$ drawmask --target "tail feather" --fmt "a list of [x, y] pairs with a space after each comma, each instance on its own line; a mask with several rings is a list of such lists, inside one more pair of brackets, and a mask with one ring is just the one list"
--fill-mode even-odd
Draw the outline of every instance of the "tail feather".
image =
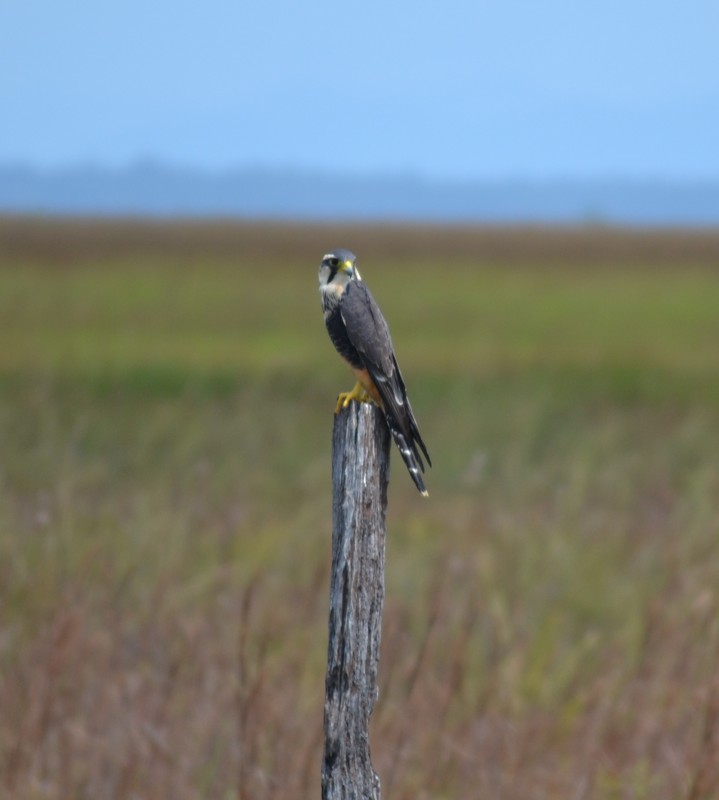
[[409, 440], [397, 422], [391, 414], [386, 414], [388, 426], [393, 439], [399, 450], [401, 456], [415, 485], [423, 496], [428, 496], [428, 492], [423, 480], [422, 473], [424, 470], [424, 464], [418, 451], [417, 446], [414, 440]]

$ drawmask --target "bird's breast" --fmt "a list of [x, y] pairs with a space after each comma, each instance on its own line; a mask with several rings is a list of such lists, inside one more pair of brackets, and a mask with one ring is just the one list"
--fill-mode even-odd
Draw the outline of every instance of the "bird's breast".
[[321, 288], [321, 295], [323, 308], [326, 314], [328, 310], [337, 306], [342, 298], [344, 291], [344, 287], [331, 282]]
[[329, 336], [339, 354], [349, 363], [352, 368], [360, 369], [364, 367], [362, 360], [357, 350], [349, 339], [344, 321], [341, 314], [341, 303], [335, 303], [325, 310], [325, 322]]

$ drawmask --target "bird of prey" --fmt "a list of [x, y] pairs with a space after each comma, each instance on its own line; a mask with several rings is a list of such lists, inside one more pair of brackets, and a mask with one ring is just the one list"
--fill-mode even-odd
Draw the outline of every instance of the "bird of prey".
[[351, 391], [339, 394], [335, 414], [352, 401], [365, 402], [373, 401], [383, 410], [392, 436], [413, 481], [423, 496], [428, 495], [422, 475], [425, 469], [422, 454], [430, 467], [431, 462], [409, 402], [405, 386], [396, 358], [388, 326], [375, 300], [363, 281], [357, 268], [355, 254], [341, 247], [325, 255], [319, 269], [319, 280], [325, 323], [330, 337], [336, 349], [350, 367], [358, 382]]

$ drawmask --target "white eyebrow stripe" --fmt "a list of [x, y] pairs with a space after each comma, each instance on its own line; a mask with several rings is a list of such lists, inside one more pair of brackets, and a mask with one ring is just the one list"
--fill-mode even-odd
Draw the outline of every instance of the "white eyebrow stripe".
[[335, 257], [334, 254], [330, 253], [323, 255], [323, 261]]

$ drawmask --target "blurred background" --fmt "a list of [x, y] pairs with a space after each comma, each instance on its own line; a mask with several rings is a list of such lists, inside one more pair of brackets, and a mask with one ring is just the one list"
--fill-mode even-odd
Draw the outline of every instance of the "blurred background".
[[0, 136], [0, 207], [9, 211], [239, 215], [252, 217], [414, 219], [708, 224], [719, 222], [719, 79], [715, 63], [719, 12], [710, 0], [588, 4], [579, 8], [569, 2], [452, 3], [440, 11], [406, 2], [337, 7], [324, 2], [237, 4], [216, 0], [199, 13], [194, 4], [131, 0], [123, 5], [32, 2], [4, 6], [0, 34], [2, 129]]
[[404, 2], [346, 7], [326, 3], [90, 4], [30, 1], [0, 8], [0, 795], [19, 800], [82, 798], [291, 798], [319, 796], [331, 533], [330, 443], [335, 396], [352, 382], [324, 331], [316, 280], [318, 261], [331, 247], [350, 247], [388, 320], [416, 414], [435, 466], [427, 475], [430, 499], [420, 498], [393, 451], [388, 520], [387, 573], [379, 700], [372, 719], [373, 760], [388, 798], [635, 798], [699, 800], [719, 796], [719, 553], [719, 147], [718, 5], [711, 3], [451, 3], [438, 10]]

